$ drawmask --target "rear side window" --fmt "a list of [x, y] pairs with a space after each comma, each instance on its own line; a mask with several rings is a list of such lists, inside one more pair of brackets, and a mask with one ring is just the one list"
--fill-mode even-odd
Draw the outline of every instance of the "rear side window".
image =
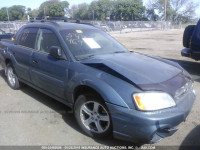
[[19, 42], [18, 44], [26, 47], [34, 49], [37, 35], [38, 29], [39, 28], [27, 28], [23, 30], [22, 33], [21, 38], [20, 36]]

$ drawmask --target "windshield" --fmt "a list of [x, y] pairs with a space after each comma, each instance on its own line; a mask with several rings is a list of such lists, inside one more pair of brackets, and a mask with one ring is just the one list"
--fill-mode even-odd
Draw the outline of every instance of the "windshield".
[[86, 58], [97, 55], [115, 53], [123, 53], [128, 52], [125, 48], [110, 36], [104, 32], [100, 30], [90, 29], [77, 30], [75, 29], [66, 29], [68, 30], [63, 30], [62, 29], [61, 34], [64, 40], [71, 52], [77, 60], [85, 59]]

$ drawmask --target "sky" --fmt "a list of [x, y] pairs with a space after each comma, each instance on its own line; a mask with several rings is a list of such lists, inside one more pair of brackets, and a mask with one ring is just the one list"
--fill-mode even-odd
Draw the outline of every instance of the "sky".
[[[39, 8], [40, 4], [46, 1], [47, 0], [0, 0], [0, 8], [5, 7], [9, 7], [13, 5], [21, 5], [32, 8], [32, 9]], [[94, 0], [66, 0], [71, 4], [69, 5], [84, 3], [84, 2], [89, 3]], [[199, 4], [199, 6], [196, 11], [196, 16], [200, 18], [200, 0], [192, 0], [195, 2], [198, 4]], [[148, 1], [149, 0], [143, 0], [144, 2], [144, 3]]]

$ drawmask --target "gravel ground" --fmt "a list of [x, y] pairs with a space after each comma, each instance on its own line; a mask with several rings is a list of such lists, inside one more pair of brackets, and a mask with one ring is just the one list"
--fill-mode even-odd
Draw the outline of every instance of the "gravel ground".
[[[74, 145], [104, 145], [108, 146], [115, 145], [133, 145], [133, 143], [129, 143], [112, 139], [111, 138], [102, 140], [95, 140], [83, 134], [70, 111], [67, 107], [51, 98], [25, 85], [21, 90], [15, 91], [10, 88], [7, 83], [4, 72], [0, 67], [0, 145]], [[165, 139], [158, 143], [152, 146], [169, 146], [192, 145], [200, 145], [200, 113], [199, 109], [200, 103], [200, 74], [199, 63], [187, 58], [181, 57], [180, 52], [182, 48], [182, 38], [183, 30], [168, 30], [164, 31], [155, 31], [135, 32], [123, 34], [110, 34], [118, 40], [130, 50], [148, 54], [165, 58], [178, 62], [183, 67], [193, 76], [195, 89], [197, 94], [197, 98], [191, 112], [186, 121], [179, 126], [179, 130], [173, 135]]]

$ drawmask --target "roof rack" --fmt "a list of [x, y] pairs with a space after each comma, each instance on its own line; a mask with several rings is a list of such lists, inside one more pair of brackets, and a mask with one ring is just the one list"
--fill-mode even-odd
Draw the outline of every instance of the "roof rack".
[[57, 24], [55, 21], [63, 21], [69, 23], [86, 24], [85, 25], [95, 26], [93, 24], [89, 23], [82, 22], [80, 19], [73, 19], [69, 20], [65, 17], [44, 17], [46, 18], [42, 17], [38, 17], [36, 18], [32, 18], [31, 17], [30, 22], [34, 23], [32, 22], [45, 22]]
[[89, 23], [80, 22], [77, 24], [83, 24], [87, 25], [94, 26], [93, 24]]
[[61, 20], [65, 22], [67, 22], [67, 18], [65, 17], [46, 17], [46, 20], [52, 20], [50, 21], [55, 20], [53, 21]]
[[35, 17], [37, 18], [32, 18], [31, 17], [30, 22], [43, 22], [54, 21], [58, 21], [58, 20], [62, 21], [67, 22], [67, 18], [65, 17]]

